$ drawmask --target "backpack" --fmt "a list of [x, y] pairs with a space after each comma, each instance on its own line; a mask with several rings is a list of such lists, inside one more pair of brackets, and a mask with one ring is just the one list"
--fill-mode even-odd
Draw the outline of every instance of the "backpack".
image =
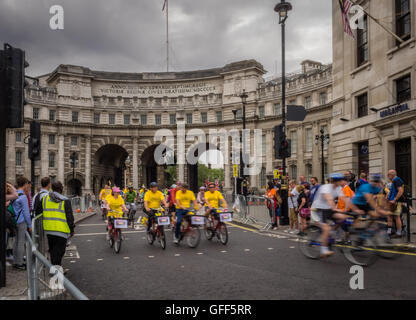
[[41, 202], [40, 202], [43, 198], [40, 196], [44, 194], [48, 194], [48, 192], [47, 191], [41, 191], [36, 195], [35, 196], [35, 201], [33, 205], [32, 219], [36, 214], [36, 211], [39, 206], [41, 206]]
[[398, 200], [398, 202], [407, 202], [407, 199], [410, 198], [411, 198], [411, 194], [412, 194], [410, 186], [408, 185], [403, 184], [403, 190], [404, 190], [402, 195]]
[[16, 213], [13, 207], [13, 205], [14, 201], [11, 201], [6, 211], [6, 223], [7, 225], [7, 220], [9, 220], [8, 222], [10, 226], [10, 228], [12, 228], [16, 229], [17, 225], [17, 222], [21, 214], [21, 211], [16, 218]]

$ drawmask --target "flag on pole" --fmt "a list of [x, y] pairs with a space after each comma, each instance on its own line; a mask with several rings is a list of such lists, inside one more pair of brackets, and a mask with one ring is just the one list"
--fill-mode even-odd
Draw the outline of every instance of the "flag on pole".
[[351, 36], [351, 37], [355, 38], [351, 29], [348, 17], [348, 13], [350, 9], [353, 4], [350, 0], [339, 0], [339, 4], [340, 6], [343, 23], [344, 28], [344, 32]]
[[162, 11], [164, 11], [167, 3], [167, 0], [164, 0], [164, 2], [163, 6]]

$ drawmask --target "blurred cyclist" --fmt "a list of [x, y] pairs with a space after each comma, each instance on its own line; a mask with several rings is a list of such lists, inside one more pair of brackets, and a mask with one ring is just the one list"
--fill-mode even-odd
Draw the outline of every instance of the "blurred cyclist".
[[127, 190], [124, 195], [124, 199], [126, 203], [126, 207], [134, 213], [136, 212], [136, 203], [138, 199], [138, 197], [137, 193], [133, 188], [133, 186], [129, 186]]
[[321, 186], [314, 197], [314, 201], [311, 208], [311, 219], [321, 228], [322, 232], [320, 240], [322, 244], [320, 248], [321, 252], [321, 257], [324, 258], [332, 255], [335, 252], [328, 250], [328, 241], [331, 229], [331, 227], [328, 220], [345, 220], [348, 216], [344, 215], [342, 211], [337, 209], [335, 202], [335, 198], [345, 200], [342, 190], [341, 184], [345, 177], [340, 174], [335, 173], [329, 175], [329, 183]]
[[99, 195], [99, 199], [102, 210], [102, 216], [106, 215], [107, 213], [107, 208], [105, 203], [104, 202], [105, 198], [113, 193], [109, 185], [105, 185], [105, 187], [100, 191]]
[[107, 207], [108, 213], [108, 227], [107, 240], [109, 240], [110, 236], [110, 231], [112, 227], [113, 229], [113, 218], [119, 218], [123, 217], [123, 212], [127, 212], [128, 211], [125, 205], [124, 199], [121, 196], [121, 190], [117, 187], [113, 187], [112, 192], [112, 194], [106, 197], [104, 201], [105, 201]]

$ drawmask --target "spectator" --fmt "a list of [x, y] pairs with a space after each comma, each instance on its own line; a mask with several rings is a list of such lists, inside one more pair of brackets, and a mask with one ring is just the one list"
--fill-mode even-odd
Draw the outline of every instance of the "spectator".
[[266, 195], [265, 193], [266, 204], [269, 210], [269, 214], [272, 222], [273, 230], [277, 230], [279, 225], [279, 218], [280, 212], [279, 208], [281, 203], [282, 203], [282, 200], [274, 187], [274, 185], [271, 181], [267, 185]]
[[357, 188], [361, 185], [369, 183], [368, 182], [366, 178], [367, 176], [363, 171], [360, 175], [360, 179], [358, 181], [356, 185]]
[[203, 185], [202, 187], [201, 185], [200, 190], [197, 195], [197, 202], [200, 208], [200, 213], [205, 214], [205, 193], [206, 189]]
[[357, 187], [356, 184], [355, 178], [356, 178], [354, 173], [351, 173], [353, 172], [349, 170], [345, 172], [344, 176], [346, 177], [348, 185], [353, 192], [355, 192]]
[[39, 192], [34, 196], [33, 201], [33, 209], [32, 207], [33, 212], [33, 216], [37, 216], [38, 215], [42, 212], [42, 201], [44, 197], [48, 194], [51, 186], [51, 181], [49, 177], [45, 177], [41, 179], [41, 188]]
[[316, 193], [320, 187], [320, 184], [318, 184], [318, 178], [316, 177], [312, 177], [310, 181], [311, 182], [311, 186], [309, 194], [309, 200], [310, 206], [313, 203]]
[[13, 268], [20, 270], [25, 270], [26, 266], [23, 260], [24, 254], [25, 238], [25, 234], [26, 230], [32, 231], [31, 226], [31, 220], [29, 203], [28, 199], [26, 195], [29, 191], [30, 185], [28, 179], [21, 176], [17, 178], [18, 197], [12, 204], [13, 209], [16, 214], [16, 235], [13, 249], [14, 259], [14, 263]]
[[307, 181], [305, 177], [305, 176], [302, 175], [299, 177], [300, 181], [300, 185], [303, 185], [305, 188], [306, 189], [305, 192], [308, 193], [310, 189], [310, 185]]
[[16, 189], [15, 189], [13, 185], [7, 182], [6, 183], [6, 202], [14, 200], [18, 198], [18, 193]]
[[298, 185], [296, 189], [299, 194], [298, 198], [297, 199], [297, 211], [299, 214], [301, 222], [301, 229], [299, 233], [297, 234], [300, 236], [304, 236], [305, 234], [304, 232], [306, 228], [307, 224], [306, 225], [307, 219], [310, 215], [309, 202], [308, 195], [306, 194], [305, 185]]
[[[15, 233], [15, 228], [13, 220], [13, 218], [10, 212], [6, 211], [6, 265], [11, 266], [10, 262], [13, 262], [14, 259], [13, 254], [13, 248]], [[14, 188], [12, 184], [6, 182], [6, 208], [8, 208], [11, 201], [12, 201], [18, 198], [18, 194], [16, 189]]]
[[28, 187], [25, 192], [25, 194], [27, 197], [28, 204], [31, 214], [32, 212], [33, 203], [32, 200], [32, 196], [31, 192], [32, 188], [32, 182], [30, 181], [28, 181]]
[[296, 189], [296, 181], [292, 179], [289, 183], [288, 205], [290, 214], [289, 215], [290, 226], [289, 233], [294, 233], [298, 231], [299, 230], [298, 219], [298, 212], [296, 211], [297, 207], [297, 201], [299, 194], [299, 193]]
[[402, 206], [399, 200], [402, 196], [404, 192], [404, 183], [402, 179], [397, 176], [397, 172], [394, 170], [388, 170], [388, 177], [391, 182], [390, 188], [387, 197], [388, 202], [389, 206], [389, 210], [392, 212], [392, 216], [388, 216], [388, 234], [392, 234], [393, 219], [393, 215], [396, 225], [396, 234], [391, 237], [401, 237], [402, 228], [401, 215]]
[[349, 200], [350, 202], [355, 195], [355, 194], [351, 189], [349, 186], [347, 181], [345, 177], [345, 180], [342, 180], [341, 182], [342, 192], [344, 196], [338, 199], [337, 207], [339, 210], [346, 211], [351, 211], [351, 209], [349, 205]]
[[43, 228], [47, 236], [50, 256], [52, 265], [60, 265], [63, 257], [65, 253], [67, 241], [70, 236], [73, 236], [75, 227], [73, 214], [70, 200], [62, 195], [63, 191], [63, 186], [61, 182], [57, 181], [52, 184], [52, 192], [51, 192], [43, 198], [42, 205], [42, 209], [44, 214], [43, 219]]

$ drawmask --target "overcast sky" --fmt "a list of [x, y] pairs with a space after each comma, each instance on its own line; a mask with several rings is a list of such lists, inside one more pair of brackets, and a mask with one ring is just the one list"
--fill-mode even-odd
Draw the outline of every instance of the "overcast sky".
[[[60, 64], [72, 64], [85, 66], [96, 70], [134, 72], [157, 72], [166, 70], [166, 24], [164, 12], [162, 12], [163, 0], [0, 0], [0, 42], [7, 42], [14, 46], [24, 49], [30, 66], [27, 73], [33, 76], [49, 73]], [[281, 52], [280, 45], [281, 39], [277, 16], [272, 9], [279, 0], [169, 0], [171, 71], [182, 71], [221, 67], [230, 62], [248, 59], [257, 59], [272, 75], [275, 71], [276, 60], [280, 71]], [[299, 63], [306, 58], [328, 63], [332, 61], [331, 0], [291, 0], [293, 9], [287, 22], [287, 71], [299, 70]], [[50, 16], [49, 8], [56, 3], [64, 7], [64, 30], [50, 30], [49, 25]]]

